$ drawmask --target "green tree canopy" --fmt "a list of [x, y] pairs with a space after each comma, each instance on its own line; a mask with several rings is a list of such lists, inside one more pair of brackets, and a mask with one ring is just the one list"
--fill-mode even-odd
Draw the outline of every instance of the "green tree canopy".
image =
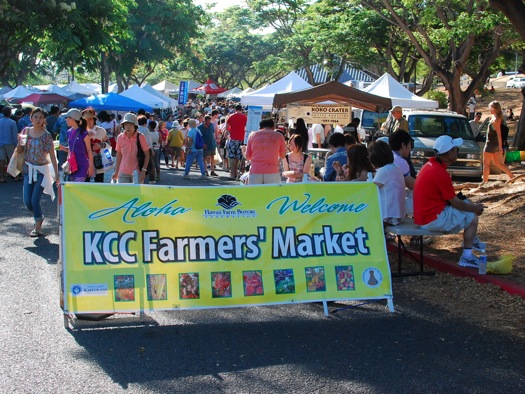
[[217, 15], [207, 26], [203, 27], [204, 34], [193, 42], [193, 53], [179, 59], [175, 69], [179, 71], [189, 71], [193, 78], [202, 81], [210, 78], [226, 88], [241, 87], [256, 87], [271, 81], [283, 74], [281, 46], [279, 38], [272, 34], [263, 35], [253, 31], [254, 26], [258, 26], [259, 22], [257, 18], [249, 9], [235, 6], [226, 9]]
[[[431, 71], [442, 81], [450, 96], [451, 108], [458, 112], [464, 113], [467, 102], [477, 88], [489, 75], [491, 65], [499, 55], [503, 35], [508, 26], [506, 19], [490, 10], [487, 0], [448, 0], [434, 1], [430, 3], [413, 0], [357, 0], [360, 4], [376, 12], [387, 22], [403, 31]], [[466, 71], [468, 63], [472, 60], [473, 54], [476, 54], [477, 65], [470, 68], [472, 80], [468, 87], [463, 92], [460, 83], [461, 77]]]

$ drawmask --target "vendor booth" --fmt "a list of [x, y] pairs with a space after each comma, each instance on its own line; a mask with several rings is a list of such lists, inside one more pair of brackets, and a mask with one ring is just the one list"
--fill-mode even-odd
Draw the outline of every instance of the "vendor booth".
[[359, 90], [345, 85], [336, 81], [331, 81], [324, 84], [314, 87], [293, 92], [285, 93], [276, 93], [273, 99], [273, 106], [278, 108], [283, 107], [291, 103], [301, 104], [305, 105], [312, 104], [332, 104], [336, 103], [373, 111], [378, 112], [382, 112], [392, 107], [392, 100], [388, 98], [382, 97], [368, 93]]
[[[338, 124], [342, 125], [350, 122], [352, 117], [352, 107], [364, 109], [376, 112], [381, 112], [386, 111], [392, 107], [392, 103], [390, 99], [370, 94], [348, 86], [336, 81], [331, 81], [324, 84], [311, 88], [293, 92], [276, 94], [273, 100], [273, 106], [279, 109], [286, 107], [286, 120], [295, 123], [296, 119], [300, 117], [304, 119], [307, 124]], [[316, 170], [324, 166], [324, 158], [328, 150], [324, 149], [319, 149], [315, 150], [311, 150], [313, 157]]]

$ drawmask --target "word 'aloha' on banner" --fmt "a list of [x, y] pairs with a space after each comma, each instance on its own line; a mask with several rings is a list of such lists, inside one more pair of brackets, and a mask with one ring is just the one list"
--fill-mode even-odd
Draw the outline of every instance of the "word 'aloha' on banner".
[[330, 300], [392, 299], [391, 281], [379, 208], [377, 187], [371, 183], [314, 183], [267, 186], [201, 187], [180, 187], [67, 183], [63, 187], [61, 211], [63, 227], [61, 244], [64, 268], [63, 285], [66, 312], [79, 313], [121, 312], [259, 305]]

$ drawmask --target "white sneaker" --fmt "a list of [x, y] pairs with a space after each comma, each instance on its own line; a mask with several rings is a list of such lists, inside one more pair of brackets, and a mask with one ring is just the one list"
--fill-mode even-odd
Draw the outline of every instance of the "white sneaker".
[[467, 258], [467, 257], [462, 256], [460, 259], [459, 264], [459, 266], [464, 267], [470, 267], [477, 268], [478, 266], [479, 261], [477, 257], [475, 255], [471, 255], [473, 256]]
[[[486, 243], [480, 241], [478, 237], [476, 236], [472, 246], [472, 250], [480, 252], [483, 250], [486, 251]], [[464, 244], [461, 245], [464, 246]]]
[[478, 239], [474, 241], [472, 248], [473, 250], [481, 252], [482, 250], [486, 251], [486, 243], [479, 241], [479, 239]]

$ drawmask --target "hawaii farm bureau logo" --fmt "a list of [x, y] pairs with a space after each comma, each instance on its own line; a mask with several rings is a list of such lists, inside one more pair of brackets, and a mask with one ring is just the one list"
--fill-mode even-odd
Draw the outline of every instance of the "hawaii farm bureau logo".
[[233, 195], [224, 194], [218, 198], [216, 206], [220, 207], [222, 209], [212, 209], [214, 210], [205, 209], [203, 216], [207, 218], [225, 218], [229, 217], [233, 218], [246, 217], [256, 217], [258, 213], [254, 210], [245, 210], [238, 207], [242, 205]]

